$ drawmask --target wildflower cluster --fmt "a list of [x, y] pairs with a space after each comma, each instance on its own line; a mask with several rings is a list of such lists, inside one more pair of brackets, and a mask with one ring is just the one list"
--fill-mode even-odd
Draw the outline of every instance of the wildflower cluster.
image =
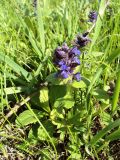
[[80, 81], [81, 77], [80, 78], [80, 73], [78, 72], [79, 73], [74, 73], [75, 68], [80, 65], [80, 61], [78, 57], [80, 54], [80, 52], [77, 47], [70, 48], [66, 45], [68, 44], [63, 44], [62, 47], [60, 47], [56, 48], [55, 52], [54, 53], [54, 62], [55, 64], [58, 68], [58, 72], [57, 76], [64, 79], [68, 78], [70, 76], [74, 79], [78, 81]]
[[[72, 80], [80, 81], [81, 79], [81, 77], [80, 72], [75, 73], [75, 71], [76, 67], [80, 65], [80, 62], [79, 57], [81, 53], [79, 49], [86, 46], [91, 40], [86, 36], [90, 33], [89, 32], [85, 32], [85, 33], [81, 35], [79, 33], [76, 37], [73, 42], [73, 47], [71, 48], [68, 47], [66, 43], [64, 43], [61, 47], [57, 47], [54, 52], [54, 56], [53, 61], [56, 66], [58, 69], [57, 77], [63, 79], [65, 79], [71, 77]], [[88, 17], [90, 22], [95, 22], [97, 18], [97, 13], [93, 11], [92, 13], [91, 11]]]

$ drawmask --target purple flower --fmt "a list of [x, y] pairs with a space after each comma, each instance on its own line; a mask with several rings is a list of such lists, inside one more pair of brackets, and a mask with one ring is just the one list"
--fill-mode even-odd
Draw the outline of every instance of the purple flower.
[[63, 65], [59, 68], [62, 70], [67, 70], [68, 66], [67, 65]]
[[63, 44], [63, 46], [61, 47], [57, 47], [55, 51], [54, 52], [54, 56], [53, 60], [55, 64], [59, 62], [60, 58], [62, 61], [62, 59], [66, 59], [68, 57], [69, 47], [68, 48], [67, 44]]
[[70, 76], [74, 77], [73, 76], [74, 70], [79, 64], [80, 66], [80, 61], [78, 57], [80, 54], [80, 52], [77, 47], [70, 48], [66, 45], [68, 44], [63, 44], [62, 47], [60, 47], [56, 48], [55, 52], [54, 53], [54, 57], [53, 59], [54, 63], [58, 69], [58, 72], [57, 77], [64, 79], [68, 78]]
[[74, 57], [72, 63], [77, 63], [75, 64], [80, 65], [80, 59], [79, 61], [78, 57]]
[[69, 71], [70, 69], [70, 67], [66, 65], [61, 65], [60, 69], [62, 70]]
[[66, 53], [64, 51], [57, 49], [56, 49], [54, 54], [55, 54], [56, 57], [61, 59], [66, 57]]
[[84, 47], [91, 41], [88, 37], [83, 34], [83, 35], [78, 34], [76, 38], [73, 43], [73, 45], [78, 47], [79, 48]]
[[79, 81], [81, 80], [81, 76], [79, 72], [75, 74], [74, 73], [73, 78], [74, 80]]
[[69, 74], [69, 72], [63, 70], [63, 72], [62, 70], [59, 74], [59, 78], [60, 77], [64, 79], [68, 78]]
[[78, 57], [74, 57], [71, 62], [71, 67], [75, 67], [79, 65], [80, 65], [80, 59], [79, 61]]
[[79, 48], [75, 47], [73, 48], [69, 51], [69, 55], [77, 55], [75, 56], [79, 55], [78, 56], [82, 53], [77, 49]]
[[88, 16], [89, 17], [89, 21], [93, 23], [94, 22], [97, 20], [97, 12], [93, 11], [91, 11]]
[[58, 62], [58, 66], [61, 67], [62, 65], [66, 65], [65, 61], [63, 60], [62, 60]]

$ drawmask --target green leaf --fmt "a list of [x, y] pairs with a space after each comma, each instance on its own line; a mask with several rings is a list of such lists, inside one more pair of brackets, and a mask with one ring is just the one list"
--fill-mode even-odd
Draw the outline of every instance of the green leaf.
[[109, 66], [110, 63], [120, 55], [120, 49], [118, 49], [114, 51], [105, 61], [105, 63], [99, 66], [91, 81], [90, 85], [88, 86], [88, 90], [87, 94], [89, 94], [96, 81], [98, 80], [101, 74], [107, 66], [107, 63]]
[[65, 96], [67, 91], [67, 86], [65, 85], [56, 85], [54, 86], [50, 86], [49, 91], [50, 104], [51, 102], [52, 106], [56, 100]]
[[75, 81], [72, 83], [72, 87], [77, 88], [86, 88], [86, 83], [85, 85], [84, 81], [81, 80], [80, 82]]
[[1, 142], [0, 145], [0, 149], [3, 155], [6, 159], [8, 159], [8, 155], [7, 151], [5, 147]]
[[39, 139], [38, 138], [37, 134], [38, 126], [39, 125], [33, 125], [33, 126], [30, 130], [28, 136], [28, 140], [30, 144], [37, 144]]
[[33, 22], [32, 22], [30, 17], [29, 16], [25, 16], [24, 19], [24, 21], [27, 27], [34, 33], [35, 33], [35, 28]]
[[12, 60], [6, 55], [2, 53], [0, 53], [0, 61], [4, 62], [5, 63], [11, 67], [11, 69], [21, 76], [24, 76], [26, 80], [30, 81], [32, 78], [31, 74], [24, 69], [19, 65]]
[[80, 154], [76, 153], [71, 153], [71, 154], [68, 158], [68, 160], [76, 160], [81, 159], [81, 154], [79, 153]]
[[93, 47], [96, 42], [101, 30], [102, 25], [102, 21], [104, 14], [106, 6], [106, 1], [105, 0], [101, 0], [100, 4], [99, 13], [96, 24], [94, 36], [92, 40], [91, 46], [89, 52], [90, 53], [91, 52]]
[[4, 72], [5, 74], [7, 79], [11, 79], [15, 80], [15, 81], [20, 83], [21, 84], [25, 86], [26, 84], [27, 86], [27, 82], [26, 81], [22, 79], [22, 76], [21, 78], [16, 75], [16, 76], [11, 73], [10, 73], [6, 71]]
[[88, 78], [84, 77], [81, 77], [81, 79], [87, 86], [90, 85], [90, 81], [91, 82]]
[[[65, 108], [69, 109], [74, 106], [74, 102], [75, 104], [72, 92], [72, 89], [70, 85], [66, 85], [68, 86], [59, 86], [59, 93], [58, 90], [57, 91], [55, 86], [54, 94], [56, 94], [54, 98], [55, 98], [54, 101], [54, 107], [56, 108], [62, 106]], [[52, 95], [53, 97], [53, 94]]]
[[26, 31], [27, 29], [27, 34], [26, 34], [28, 37], [31, 44], [34, 49], [36, 54], [39, 55], [40, 60], [42, 56], [40, 48], [38, 48], [35, 37], [31, 29], [30, 27], [29, 29], [29, 25], [28, 27], [25, 21], [22, 17], [17, 14], [18, 18], [19, 18], [20, 22], [23, 26]]
[[112, 105], [112, 112], [114, 112], [115, 111], [117, 107], [117, 103], [119, 99], [120, 87], [120, 72], [119, 70], [116, 83], [114, 92], [113, 96]]
[[33, 151], [29, 149], [30, 146], [28, 142], [26, 141], [25, 141], [21, 143], [16, 145], [16, 148], [18, 148], [18, 150], [22, 150], [30, 155], [33, 155]]
[[[52, 157], [51, 153], [48, 148], [42, 148], [44, 149], [40, 149], [41, 157], [42, 160], [51, 160], [52, 158]], [[52, 150], [52, 149], [51, 148], [51, 150]]]
[[99, 131], [97, 135], [94, 136], [91, 140], [89, 144], [93, 146], [94, 145], [106, 134], [109, 133], [107, 132], [115, 128], [116, 127], [120, 126], [120, 119], [119, 119], [115, 121], [110, 123], [109, 125], [100, 131]]
[[56, 78], [56, 73], [51, 73], [53, 74], [48, 75], [46, 79], [48, 81], [46, 82], [50, 82], [54, 85], [57, 84], [59, 84], [58, 78]]
[[[16, 118], [16, 125], [21, 126], [25, 126], [29, 124], [36, 123], [37, 121], [37, 120], [33, 114], [30, 110], [27, 110], [23, 112]], [[33, 111], [38, 118], [42, 118], [44, 116], [43, 113], [36, 109], [31, 110]]]
[[40, 48], [38, 48], [38, 46], [33, 34], [31, 30], [32, 29], [27, 28], [28, 30], [28, 37], [31, 44], [34, 49], [35, 52], [39, 57], [41, 60], [42, 54]]
[[90, 80], [85, 77], [81, 77], [81, 81], [77, 82], [78, 81], [73, 81], [72, 83], [72, 87], [77, 88], [85, 88], [90, 84]]
[[11, 94], [20, 93], [25, 91], [29, 88], [27, 87], [22, 86], [20, 87], [11, 87], [0, 89], [0, 93], [3, 92], [2, 94], [7, 95]]
[[107, 124], [108, 126], [111, 118], [110, 114], [109, 114], [104, 111], [100, 113], [101, 123], [101, 124], [106, 126]]
[[59, 128], [63, 127], [65, 123], [64, 116], [64, 110], [61, 106], [60, 108], [53, 109], [50, 114], [50, 118], [53, 124], [58, 126], [56, 127]]
[[87, 111], [82, 109], [79, 111], [74, 115], [70, 116], [67, 120], [67, 124], [72, 125], [81, 125], [80, 120], [81, 119], [85, 117], [87, 113]]
[[47, 112], [50, 112], [49, 101], [49, 94], [48, 96], [49, 92], [47, 87], [42, 87], [39, 91], [37, 95], [35, 96], [37, 97], [34, 97], [31, 99], [34, 104], [39, 107], [40, 107]]
[[[61, 131], [60, 136], [59, 137], [60, 141], [64, 141], [66, 133], [66, 131]], [[59, 131], [60, 131], [60, 130], [59, 129]]]
[[99, 77], [101, 74], [103, 70], [103, 66], [99, 67], [101, 68], [98, 68], [94, 76], [91, 81], [90, 85], [88, 86], [88, 90], [87, 94], [89, 94], [94, 84], [99, 78]]
[[[43, 125], [46, 130], [51, 137], [53, 137], [54, 129], [55, 129], [53, 123], [52, 125], [51, 121], [47, 120], [47, 121], [43, 123]], [[40, 126], [38, 129], [37, 134], [39, 140], [40, 138], [40, 140], [44, 141], [48, 140], [48, 136], [47, 135], [44, 131], [42, 127]]]
[[48, 88], [47, 87], [43, 87], [40, 91], [40, 105], [46, 112], [50, 112], [49, 101]]
[[81, 159], [81, 155], [79, 149], [79, 141], [77, 141], [77, 144], [69, 144], [68, 151], [70, 153], [70, 157], [69, 155], [68, 160], [78, 160], [79, 159], [80, 160]]
[[107, 141], [113, 141], [119, 139], [120, 139], [120, 127], [119, 129], [115, 131], [109, 135], [104, 139]]
[[54, 104], [55, 109], [56, 108], [59, 107], [63, 107], [69, 109], [73, 107], [75, 102], [74, 101], [74, 100], [71, 96], [67, 98], [61, 98], [57, 99], [55, 103]]
[[40, 0], [37, 0], [37, 15], [38, 25], [38, 29], [41, 43], [42, 52], [44, 53], [45, 51], [45, 37], [44, 24], [42, 14], [42, 9], [40, 5]]
[[98, 57], [103, 55], [105, 53], [101, 52], [93, 51], [92, 52], [89, 56]]
[[106, 104], [109, 104], [109, 97], [107, 93], [107, 91], [100, 89], [95, 89], [94, 91], [93, 89], [92, 95], [98, 100]]
[[120, 48], [116, 49], [115, 49], [111, 55], [110, 53], [110, 55], [106, 60], [107, 63], [109, 64], [110, 63], [118, 57], [120, 56]]

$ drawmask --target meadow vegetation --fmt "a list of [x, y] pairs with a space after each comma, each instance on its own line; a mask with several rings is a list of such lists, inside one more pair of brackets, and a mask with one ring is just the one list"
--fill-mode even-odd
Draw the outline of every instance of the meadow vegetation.
[[[34, 159], [50, 160], [120, 160], [120, 99], [119, 95], [120, 91], [120, 0], [33, 0], [2, 0], [0, 4], [0, 87], [0, 159], [21, 160]], [[55, 49], [66, 43], [72, 49], [77, 34], [81, 35], [89, 31], [88, 38], [91, 40], [83, 47], [77, 49], [81, 52], [79, 57], [80, 65], [74, 69], [80, 73], [79, 82], [75, 79], [56, 77], [59, 69], [54, 63], [54, 57]], [[91, 11], [97, 12], [97, 20], [93, 23], [88, 20], [88, 16]]]

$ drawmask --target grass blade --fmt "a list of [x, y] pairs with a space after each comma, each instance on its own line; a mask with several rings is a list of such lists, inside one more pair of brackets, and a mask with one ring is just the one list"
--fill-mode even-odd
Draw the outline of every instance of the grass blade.
[[112, 106], [112, 113], [116, 110], [117, 106], [118, 98], [119, 100], [120, 87], [120, 69], [118, 73], [118, 74], [115, 88], [113, 97]]
[[111, 141], [115, 140], [120, 139], [120, 127], [119, 129], [115, 131], [108, 136], [107, 136], [105, 140], [107, 141]]
[[[99, 78], [99, 77], [101, 74], [103, 70], [103, 67], [102, 67], [98, 68], [98, 69], [95, 74], [92, 80], [91, 81], [90, 85], [89, 85], [87, 94], [89, 94], [94, 84]], [[104, 66], [104, 65], [103, 64], [103, 66]]]
[[31, 112], [32, 115], [33, 113], [33, 115], [36, 119], [44, 131], [48, 137], [50, 141], [52, 146], [53, 146], [55, 153], [56, 159], [57, 157], [57, 151], [52, 138], [50, 136], [46, 129], [41, 122], [38, 117], [33, 111], [30, 107], [30, 106], [26, 104], [28, 108]]
[[35, 51], [35, 54], [36, 52], [38, 56], [39, 55], [40, 60], [42, 56], [41, 51], [38, 47], [36, 43], [34, 35], [31, 29], [28, 27], [23, 18], [18, 15], [18, 17], [24, 28], [25, 29], [27, 29], [28, 33], [28, 35], [27, 35], [29, 39], [31, 44]]
[[[92, 88], [95, 83], [99, 78], [103, 70], [114, 60], [118, 57], [119, 57], [120, 53], [120, 49], [118, 49], [114, 51], [113, 54], [112, 54], [105, 60], [104, 64], [101, 65], [97, 70], [92, 80], [91, 81], [91, 82], [88, 88], [88, 92], [87, 93], [89, 94]], [[118, 88], [119, 86], [120, 84], [118, 84]]]
[[14, 71], [21, 76], [24, 76], [26, 80], [30, 81], [32, 78], [31, 74], [24, 69], [19, 65], [12, 60], [6, 55], [2, 53], [0, 53], [0, 61], [4, 62], [5, 63], [11, 67], [12, 70], [13, 68], [13, 72]]
[[115, 128], [116, 127], [120, 126], [120, 119], [119, 119], [115, 121], [110, 123], [107, 127], [102, 130], [98, 132], [98, 134], [94, 136], [90, 142], [90, 146], [91, 144], [92, 146], [96, 144], [104, 135], [108, 133], [109, 130], [110, 132], [110, 130]]
[[2, 89], [2, 91], [0, 88], [0, 92], [3, 91], [3, 95], [7, 95], [11, 94], [24, 92], [24, 91], [28, 89], [26, 86], [26, 88], [23, 86], [19, 87], [10, 87]]
[[91, 52], [94, 45], [95, 44], [100, 32], [102, 25], [102, 21], [104, 14], [106, 6], [106, 1], [105, 0], [101, 0], [99, 11], [99, 15], [97, 19], [95, 30], [94, 36], [92, 40], [91, 46], [89, 52], [90, 53]]
[[106, 60], [107, 63], [110, 63], [115, 59], [120, 56], [120, 48], [119, 48], [115, 50]]
[[40, 1], [38, 0], [37, 1], [37, 15], [38, 25], [38, 29], [40, 37], [42, 51], [44, 54], [45, 50], [45, 36], [44, 25], [43, 21], [42, 12], [40, 5]]

